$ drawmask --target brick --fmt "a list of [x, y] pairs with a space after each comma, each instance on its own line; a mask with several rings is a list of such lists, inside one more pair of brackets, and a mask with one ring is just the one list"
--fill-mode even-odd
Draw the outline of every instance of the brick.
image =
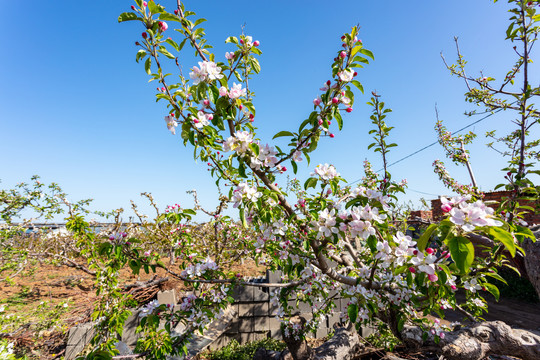
[[281, 329], [274, 329], [270, 330], [270, 338], [277, 340], [283, 340], [283, 338], [282, 334]]
[[251, 342], [262, 339], [267, 338], [268, 335], [265, 333], [241, 333], [240, 335], [240, 339], [239, 343], [241, 344], [245, 344], [249, 342]]
[[269, 325], [269, 318], [266, 316], [262, 316], [260, 317], [254, 317], [253, 320], [253, 331], [258, 332], [264, 331], [268, 331], [270, 330]]
[[327, 322], [327, 327], [330, 328], [334, 328], [334, 325], [339, 323], [340, 321], [340, 312], [334, 312], [328, 317]]

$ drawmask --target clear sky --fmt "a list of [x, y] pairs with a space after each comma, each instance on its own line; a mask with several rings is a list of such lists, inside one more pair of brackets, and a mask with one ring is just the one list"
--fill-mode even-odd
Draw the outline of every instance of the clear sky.
[[[142, 27], [139, 22], [117, 23], [117, 17], [134, 3], [126, 0], [84, 2], [57, 0], [48, 2], [25, 1], [7, 1], [3, 3], [2, 55], [0, 59], [0, 187], [9, 188], [37, 173], [46, 182], [58, 182], [72, 199], [94, 198], [93, 209], [129, 208], [130, 198], [142, 204], [139, 192], [152, 192], [161, 208], [177, 202], [188, 208], [192, 203], [185, 191], [196, 187], [205, 206], [216, 206], [216, 190], [204, 164], [194, 162], [191, 149], [184, 148], [178, 135], [173, 137], [167, 130], [163, 118], [166, 114], [165, 103], [154, 101], [155, 85], [150, 83], [142, 65], [135, 62], [136, 47], [133, 43], [141, 37]], [[394, 127], [390, 139], [400, 145], [392, 150], [389, 161], [393, 162], [435, 141], [435, 103], [449, 130], [456, 130], [478, 119], [464, 116], [463, 112], [474, 108], [464, 102], [465, 85], [458, 78], [451, 77], [440, 58], [441, 50], [451, 63], [456, 59], [453, 38], [458, 35], [462, 52], [469, 62], [469, 73], [476, 75], [480, 72], [501, 80], [515, 60], [510, 42], [504, 40], [508, 16], [506, 3], [486, 0], [422, 1], [273, 1], [253, 0], [235, 1], [186, 1], [186, 7], [209, 21], [203, 25], [218, 58], [224, 61], [224, 53], [233, 48], [223, 42], [228, 35], [239, 35], [244, 24], [246, 34], [260, 41], [262, 72], [249, 85], [256, 93], [257, 117], [255, 123], [264, 142], [279, 130], [295, 130], [313, 109], [312, 101], [330, 75], [330, 64], [340, 46], [340, 36], [356, 24], [360, 24], [363, 44], [375, 54], [375, 61], [359, 71], [358, 79], [364, 84], [366, 95], [357, 94], [354, 111], [344, 117], [344, 131], [336, 132], [336, 138], [323, 141], [311, 164], [300, 164], [299, 177], [304, 178], [319, 163], [333, 163], [348, 181], [358, 180], [363, 174], [362, 161], [368, 157], [377, 171], [381, 165], [380, 159], [368, 150], [371, 109], [366, 103], [372, 90], [376, 90], [393, 112], [386, 121]], [[411, 189], [404, 200], [431, 199], [448, 192], [433, 172], [432, 161], [445, 158], [438, 144], [389, 168], [395, 179], [407, 178]], [[480, 136], [471, 148], [473, 167], [482, 190], [490, 190], [502, 180], [503, 159], [485, 146], [483, 135], [487, 130], [508, 128], [512, 113], [491, 117], [472, 127]], [[180, 57], [186, 73], [197, 61], [187, 45]], [[455, 168], [446, 160], [449, 169], [462, 181], [468, 183], [465, 170]], [[161, 3], [172, 12], [176, 1], [166, 0]], [[533, 82], [538, 83], [538, 67], [533, 65]], [[180, 35], [169, 26], [170, 37]]]

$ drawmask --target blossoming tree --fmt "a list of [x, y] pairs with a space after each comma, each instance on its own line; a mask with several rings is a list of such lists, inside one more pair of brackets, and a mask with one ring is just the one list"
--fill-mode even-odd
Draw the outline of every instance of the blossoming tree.
[[[259, 72], [260, 43], [248, 35], [230, 36], [224, 40], [232, 47], [224, 56], [212, 53], [200, 25], [206, 20], [198, 19], [179, 2], [173, 13], [152, 1], [135, 0], [132, 11], [121, 14], [118, 21], [139, 21], [143, 26], [142, 38], [135, 43], [139, 49], [136, 56], [152, 80], [160, 83], [156, 97], [167, 104], [166, 125], [173, 135], [178, 131], [184, 145], [194, 149], [194, 156], [208, 166], [217, 183], [228, 188], [228, 199], [238, 211], [241, 223], [257, 234], [248, 245], [253, 257], [267, 263], [271, 269], [281, 268], [285, 275], [282, 283], [265, 285], [245, 283], [221, 270], [212, 259], [200, 254], [184, 259], [179, 272], [168, 270], [171, 275], [200, 287], [200, 293], [184, 299], [177, 312], [162, 306], [148, 308], [140, 329], [146, 335], [137, 345], [138, 356], [158, 359], [181, 351], [190, 333], [176, 334], [170, 329], [182, 321], [188, 330], [201, 329], [232, 301], [231, 292], [235, 285], [272, 287], [272, 301], [278, 305], [283, 334], [294, 359], [307, 359], [314, 355], [303, 340], [333, 309], [332, 294], [338, 293], [349, 299], [347, 311], [341, 315], [344, 322], [357, 326], [372, 321], [381, 321], [396, 336], [408, 344], [431, 344], [448, 358], [475, 359], [497, 352], [532, 358], [539, 355], [539, 349], [510, 346], [521, 334], [500, 323], [476, 323], [471, 329], [479, 334], [466, 348], [459, 348], [468, 333], [445, 327], [424, 317], [434, 312], [442, 317], [444, 309], [455, 308], [473, 322], [488, 308], [481, 292], [486, 290], [498, 298], [499, 292], [489, 279], [502, 280], [495, 268], [505, 263], [505, 249], [512, 256], [521, 251], [519, 241], [533, 236], [530, 230], [511, 221], [505, 221], [475, 196], [466, 195], [444, 200], [443, 206], [448, 215], [439, 223], [432, 223], [418, 239], [406, 235], [406, 221], [396, 218], [396, 194], [405, 191], [405, 184], [393, 181], [386, 167], [386, 154], [395, 144], [386, 143], [390, 128], [383, 122], [389, 111], [376, 93], [371, 100], [374, 143], [368, 146], [383, 155], [385, 174], [379, 177], [366, 163], [366, 177], [358, 187], [349, 187], [332, 164], [319, 164], [304, 182], [296, 180], [287, 187], [278, 185], [289, 165], [295, 173], [300, 162], [316, 150], [319, 142], [343, 127], [342, 111], [351, 112], [355, 101], [354, 89], [364, 92], [357, 71], [374, 58], [358, 38], [359, 30], [356, 26], [342, 36], [330, 70], [331, 79], [324, 83], [305, 120], [301, 121], [297, 130], [282, 130], [274, 136], [288, 138], [288, 147], [282, 148], [266, 143], [257, 136], [255, 103], [248, 80]], [[113, 315], [122, 302], [118, 301], [102, 308], [96, 317], [102, 329], [95, 343], [94, 355], [114, 354], [113, 333], [105, 331], [109, 322], [119, 323]], [[110, 244], [107, 250], [117, 260], [112, 266], [127, 262], [137, 272], [141, 267], [158, 266], [157, 259], [139, 256], [135, 246], [118, 241]], [[186, 78], [181, 72], [177, 83], [163, 70], [166, 59], [179, 64], [177, 54], [188, 44], [199, 58]], [[311, 306], [314, 316], [308, 321], [296, 318], [288, 300], [291, 296]], [[493, 240], [493, 248], [480, 254], [468, 238], [474, 233]], [[498, 332], [502, 346], [483, 342], [482, 337], [485, 331]], [[465, 289], [466, 299], [460, 302], [454, 294], [460, 288]], [[180, 41], [172, 39], [171, 23], [182, 36]], [[528, 7], [523, 1], [512, 1], [516, 7]], [[166, 321], [165, 329], [158, 329], [160, 319]], [[115, 285], [103, 286], [113, 295]], [[536, 20], [534, 8], [526, 15]], [[350, 327], [342, 330], [355, 336]]]

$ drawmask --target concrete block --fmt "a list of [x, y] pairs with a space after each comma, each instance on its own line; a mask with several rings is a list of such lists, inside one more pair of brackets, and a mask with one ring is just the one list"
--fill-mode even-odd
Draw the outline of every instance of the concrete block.
[[236, 286], [233, 291], [233, 297], [235, 300], [235, 302], [241, 303], [248, 302], [252, 302], [254, 297], [254, 287], [250, 286]]
[[328, 317], [327, 322], [327, 327], [330, 328], [334, 328], [335, 323], [336, 324], [339, 324], [340, 320], [340, 312], [334, 312]]
[[239, 318], [235, 318], [231, 321], [231, 325], [230, 326], [225, 333], [225, 334], [229, 335], [233, 334], [237, 334], [239, 331], [240, 320]]
[[273, 317], [269, 317], [268, 320], [269, 329], [272, 330], [280, 330], [281, 328], [281, 323], [280, 319]]
[[375, 327], [371, 325], [362, 325], [360, 335], [365, 338], [373, 334], [376, 334], [378, 331], [379, 330]]
[[174, 289], [170, 289], [172, 290], [162, 291], [158, 292], [157, 297], [157, 299], [160, 305], [173, 304], [173, 305], [177, 304], [177, 299], [176, 294]]
[[269, 312], [269, 306], [268, 302], [261, 302], [259, 303], [255, 303], [251, 306], [253, 306], [253, 316], [268, 316]]
[[269, 316], [273, 316], [272, 317], [277, 315], [279, 307], [279, 305], [275, 304], [273, 304], [269, 302], [268, 307], [269, 305]]
[[270, 330], [269, 323], [269, 318], [266, 316], [262, 316], [260, 317], [254, 317], [253, 320], [253, 331], [258, 332], [264, 331], [268, 331]]
[[65, 359], [68, 360], [74, 359], [85, 347], [90, 341], [94, 335], [95, 331], [92, 323], [86, 323], [78, 326], [73, 327], [69, 330]]
[[278, 270], [274, 271], [271, 271], [267, 270], [267, 274], [266, 275], [268, 283], [280, 283], [281, 281], [282, 271]]
[[319, 327], [316, 331], [315, 337], [318, 339], [320, 339], [326, 337], [328, 335], [329, 329], [325, 327]]
[[253, 314], [254, 307], [254, 303], [240, 303], [238, 309], [238, 316], [241, 317], [252, 317], [254, 313]]
[[270, 330], [270, 338], [277, 340], [283, 340], [283, 338], [282, 334], [281, 329], [274, 329]]
[[253, 290], [253, 301], [262, 301], [266, 302], [269, 301], [269, 295], [266, 291], [265, 293], [261, 288], [254, 287]]
[[241, 318], [239, 322], [239, 332], [242, 333], [250, 333], [254, 331], [254, 318], [250, 317], [245, 317], [247, 318]]
[[269, 336], [265, 333], [255, 333], [251, 332], [253, 333], [240, 333], [240, 339], [239, 343], [242, 344], [246, 344], [246, 343], [255, 341], [267, 338]]
[[140, 322], [140, 318], [139, 316], [140, 310], [134, 310], [132, 314], [128, 318], [124, 324], [124, 327], [122, 335], [122, 342], [131, 347], [135, 346], [137, 341], [140, 336], [136, 331], [136, 329]]

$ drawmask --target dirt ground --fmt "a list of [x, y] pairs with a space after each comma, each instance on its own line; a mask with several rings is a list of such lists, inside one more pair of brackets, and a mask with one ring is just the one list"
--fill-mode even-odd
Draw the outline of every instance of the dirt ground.
[[[4, 311], [0, 313], [0, 333], [17, 331], [9, 338], [27, 349], [29, 357], [37, 359], [52, 359], [61, 357], [69, 328], [79, 323], [88, 321], [95, 301], [94, 278], [86, 273], [65, 267], [60, 267], [44, 264], [30, 267], [13, 279], [12, 283], [0, 282], [0, 308], [4, 306]], [[492, 298], [488, 297], [489, 313], [485, 316], [485, 320], [501, 320], [513, 326], [531, 330], [540, 330], [540, 304], [534, 304], [512, 299], [501, 299], [498, 303]], [[244, 276], [264, 275], [265, 269], [251, 262], [246, 262], [232, 270]], [[143, 273], [139, 276], [133, 275], [128, 268], [120, 273], [122, 285], [151, 279], [153, 275]], [[169, 277], [169, 281], [161, 285], [161, 290], [174, 288], [179, 291], [187, 289], [182, 282]], [[362, 359], [380, 359], [382, 353], [373, 348], [369, 350]], [[417, 359], [430, 359], [429, 354], [410, 354], [400, 354], [403, 358]], [[446, 321], [463, 321], [462, 315], [454, 312], [448, 312]], [[163, 277], [167, 276], [164, 270], [158, 269], [157, 275]], [[51, 320], [52, 316], [58, 317], [56, 321]]]

